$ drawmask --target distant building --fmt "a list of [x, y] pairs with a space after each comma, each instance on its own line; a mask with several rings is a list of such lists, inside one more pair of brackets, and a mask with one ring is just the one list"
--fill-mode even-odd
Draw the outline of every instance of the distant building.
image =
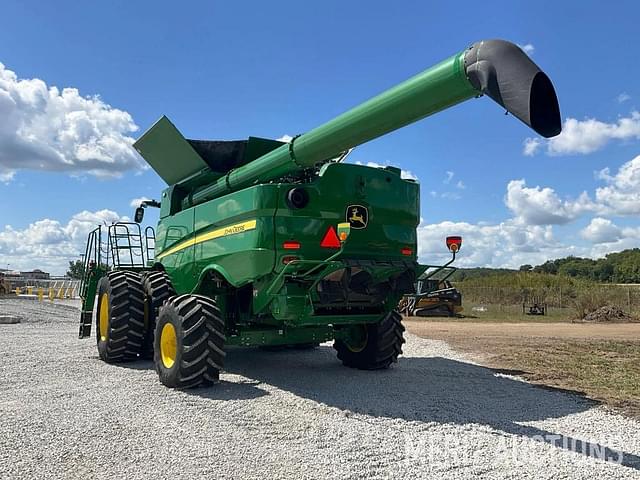
[[35, 269], [31, 271], [21, 271], [19, 275], [21, 279], [28, 280], [47, 280], [51, 277], [49, 273], [38, 269]]
[[16, 271], [4, 269], [0, 269], [0, 277], [5, 277], [13, 281], [26, 282], [37, 280], [50, 280], [50, 274], [41, 270], [37, 269], [30, 271]]

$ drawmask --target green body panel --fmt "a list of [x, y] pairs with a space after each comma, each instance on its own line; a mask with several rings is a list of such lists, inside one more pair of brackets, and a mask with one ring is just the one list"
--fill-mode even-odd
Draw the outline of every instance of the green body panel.
[[[348, 206], [357, 205], [367, 208], [368, 222], [366, 228], [352, 230], [341, 254], [341, 258], [380, 261], [394, 260], [415, 264], [416, 228], [419, 222], [419, 184], [401, 179], [395, 169], [381, 169], [349, 164], [330, 164], [312, 181], [303, 185], [309, 196], [309, 204], [304, 209], [291, 209], [285, 202], [286, 193], [298, 184], [278, 184], [256, 185], [195, 206], [159, 221], [156, 236], [156, 258], [170, 275], [178, 293], [197, 292], [206, 273], [211, 270], [218, 272], [235, 288], [257, 281], [274, 280], [285, 267], [283, 259], [294, 254], [298, 260], [322, 262], [339, 249], [322, 247], [321, 242], [328, 229], [346, 220]], [[261, 288], [254, 298], [254, 311], [262, 313], [268, 302], [276, 299], [273, 315], [282, 320], [311, 314], [311, 297], [308, 291], [291, 293], [292, 285], [281, 290], [271, 290], [265, 299], [260, 295], [267, 290]], [[369, 267], [372, 276], [382, 279], [406, 267]], [[217, 233], [229, 226], [241, 225], [255, 221], [255, 226], [240, 232]], [[299, 242], [300, 248], [293, 251], [283, 247], [288, 241]], [[402, 249], [410, 249], [411, 255], [402, 254]], [[289, 306], [282, 298], [290, 298]]]
[[[194, 220], [195, 208], [192, 207], [160, 220], [156, 229], [156, 261], [162, 252], [177, 247], [186, 241], [190, 241], [195, 237], [194, 228]], [[184, 293], [190, 291], [193, 287], [194, 280], [197, 276], [194, 263], [194, 246], [179, 249], [175, 253], [162, 258], [162, 264], [171, 277], [176, 291]]]
[[[368, 223], [366, 228], [352, 228], [350, 236], [344, 248], [344, 256], [348, 258], [373, 259], [408, 258], [400, 253], [405, 246], [416, 252], [416, 228], [419, 223], [419, 186], [416, 182], [404, 180], [394, 171], [351, 164], [333, 163], [325, 166], [315, 181], [304, 186], [309, 195], [309, 203], [304, 209], [291, 209], [282, 204], [275, 219], [276, 241], [279, 257], [276, 263], [278, 269], [282, 269], [282, 257], [291, 253], [281, 248], [284, 241], [297, 240], [303, 245], [301, 258], [319, 260], [327, 257], [331, 251], [321, 247], [320, 242], [328, 228], [347, 221], [347, 208], [352, 205], [364, 206], [368, 212]], [[293, 185], [282, 185], [280, 198], [284, 200], [286, 193]]]
[[234, 233], [215, 239], [196, 244], [196, 270], [202, 272], [214, 264], [227, 273], [225, 277], [234, 288], [244, 285], [255, 279], [272, 272], [274, 265], [274, 250], [273, 219], [277, 209], [278, 199], [278, 187], [274, 185], [260, 185], [237, 192], [233, 195], [215, 200], [196, 206], [196, 221], [195, 228], [197, 235], [201, 237], [212, 231], [228, 225], [237, 225], [255, 221], [255, 227], [242, 233]]
[[180, 133], [167, 117], [163, 116], [146, 132], [136, 141], [134, 147], [141, 154], [164, 181], [169, 185], [174, 184], [207, 168], [207, 165]]

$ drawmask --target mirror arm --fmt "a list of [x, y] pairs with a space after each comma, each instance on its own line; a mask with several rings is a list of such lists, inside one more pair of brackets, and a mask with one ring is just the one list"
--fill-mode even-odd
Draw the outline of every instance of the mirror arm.
[[143, 208], [150, 207], [159, 208], [161, 207], [161, 203], [155, 200], [144, 200], [146, 201], [142, 201], [140, 206]]

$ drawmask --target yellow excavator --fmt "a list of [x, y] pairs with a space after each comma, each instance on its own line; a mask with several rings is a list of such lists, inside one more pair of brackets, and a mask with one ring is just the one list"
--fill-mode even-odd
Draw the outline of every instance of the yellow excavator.
[[0, 295], [5, 295], [11, 292], [12, 292], [11, 284], [7, 279], [2, 276], [0, 276]]

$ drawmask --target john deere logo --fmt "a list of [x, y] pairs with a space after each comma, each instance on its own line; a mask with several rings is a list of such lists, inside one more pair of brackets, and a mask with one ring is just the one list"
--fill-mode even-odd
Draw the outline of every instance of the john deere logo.
[[347, 207], [346, 214], [346, 221], [350, 224], [352, 229], [363, 229], [367, 227], [368, 221], [368, 211], [366, 207], [359, 205], [351, 205]]

